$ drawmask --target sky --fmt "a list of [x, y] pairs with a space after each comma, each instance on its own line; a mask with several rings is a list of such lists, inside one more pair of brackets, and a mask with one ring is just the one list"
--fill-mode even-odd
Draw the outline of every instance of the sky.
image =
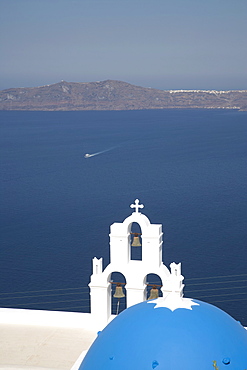
[[0, 0], [0, 90], [15, 87], [32, 87], [55, 83], [64, 80], [70, 82], [84, 82], [101, 81], [109, 79], [118, 80], [145, 87], [150, 87], [164, 90], [177, 89], [200, 89], [233, 90], [247, 89], [247, 0]]

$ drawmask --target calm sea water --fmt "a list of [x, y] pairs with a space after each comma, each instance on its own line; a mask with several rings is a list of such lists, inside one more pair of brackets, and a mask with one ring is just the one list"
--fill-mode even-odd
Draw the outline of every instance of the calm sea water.
[[[0, 305], [4, 307], [68, 310], [89, 312], [88, 284], [91, 273], [91, 258], [104, 256], [104, 265], [109, 263], [109, 226], [114, 222], [122, 222], [133, 211], [128, 207], [137, 197], [145, 206], [143, 211], [153, 223], [162, 223], [164, 235], [163, 259], [166, 266], [174, 261], [181, 262], [186, 285], [185, 295], [213, 303], [247, 325], [247, 271], [246, 267], [247, 251], [246, 245], [247, 215], [246, 175], [247, 151], [246, 143], [247, 125], [247, 112], [218, 110], [152, 110], [146, 111], [94, 112], [0, 112], [1, 128], [1, 214]], [[106, 151], [89, 159], [84, 158], [84, 153], [93, 153]]]

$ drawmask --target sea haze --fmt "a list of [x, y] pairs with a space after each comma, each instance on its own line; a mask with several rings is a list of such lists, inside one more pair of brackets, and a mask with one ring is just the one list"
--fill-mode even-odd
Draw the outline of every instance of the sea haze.
[[[89, 312], [88, 284], [91, 273], [91, 258], [104, 257], [104, 267], [109, 261], [109, 226], [115, 222], [122, 222], [133, 211], [128, 207], [137, 197], [146, 207], [141, 211], [148, 216], [151, 222], [163, 224], [164, 239], [163, 260], [167, 266], [172, 262], [182, 262], [182, 271], [185, 278], [185, 296], [200, 299], [219, 306], [247, 326], [246, 304], [247, 300], [246, 246], [247, 214], [246, 209], [247, 113], [230, 110], [146, 110], [140, 111], [29, 112], [1, 111], [1, 215], [0, 306], [7, 307], [82, 311]], [[84, 159], [85, 153], [98, 155]]]

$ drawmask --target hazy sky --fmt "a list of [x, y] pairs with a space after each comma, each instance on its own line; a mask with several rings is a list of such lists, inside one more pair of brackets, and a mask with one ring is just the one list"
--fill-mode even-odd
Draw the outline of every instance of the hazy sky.
[[238, 89], [247, 89], [247, 0], [0, 0], [0, 44], [1, 50], [0, 69], [1, 73], [0, 88], [39, 86], [54, 83], [62, 80], [78, 82], [85, 82], [112, 79], [125, 81], [137, 85], [165, 89], [215, 89], [219, 90]]

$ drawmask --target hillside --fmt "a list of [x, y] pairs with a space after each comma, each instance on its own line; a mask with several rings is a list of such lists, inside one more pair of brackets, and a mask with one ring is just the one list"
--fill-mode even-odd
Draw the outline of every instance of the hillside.
[[128, 83], [112, 80], [86, 83], [78, 83], [62, 81], [51, 85], [31, 88], [13, 88], [0, 91], [0, 110], [41, 110], [45, 111], [88, 110], [128, 110], [178, 108], [209, 108], [234, 109], [247, 110], [247, 90], [218, 91], [210, 90], [161, 90], [136, 86]]

